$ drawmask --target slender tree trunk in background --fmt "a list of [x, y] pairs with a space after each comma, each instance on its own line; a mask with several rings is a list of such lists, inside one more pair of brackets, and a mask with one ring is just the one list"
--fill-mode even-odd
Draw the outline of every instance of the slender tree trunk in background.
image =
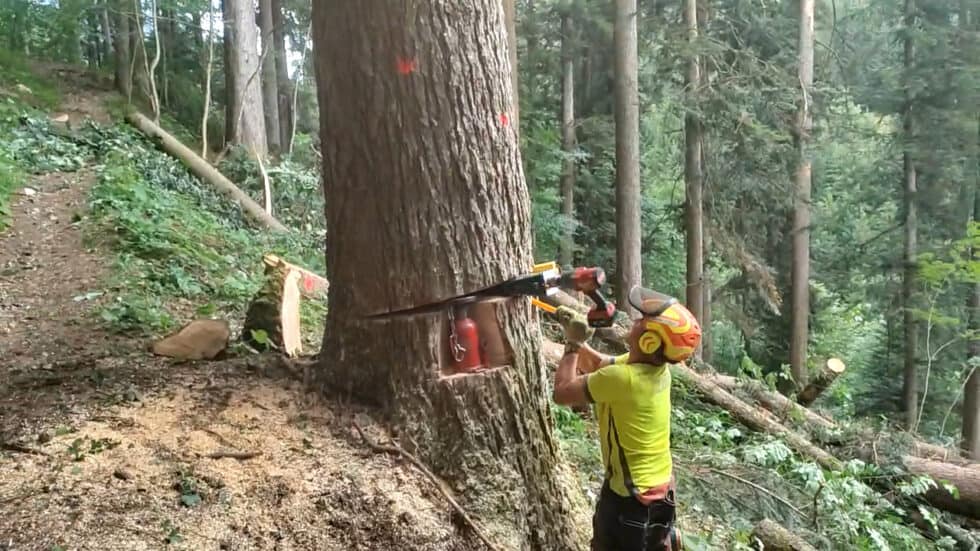
[[108, 2], [111, 0], [102, 0], [98, 9], [99, 24], [102, 36], [102, 44], [103, 48], [102, 53], [104, 65], [108, 63], [113, 54], [113, 49], [114, 45], [111, 27], [108, 12]]
[[241, 96], [235, 85], [237, 79], [235, 74], [238, 64], [235, 43], [233, 19], [234, 15], [232, 4], [238, 0], [221, 0], [223, 19], [224, 24], [223, 33], [224, 66], [225, 78], [225, 145], [238, 142], [238, 126], [236, 122], [236, 114], [241, 111]]
[[812, 128], [812, 113], [811, 109], [814, 68], [814, 0], [801, 0], [799, 19], [799, 45], [798, 76], [801, 88], [797, 126], [797, 145], [798, 163], [795, 179], [795, 188], [792, 247], [793, 253], [791, 280], [792, 291], [791, 316], [790, 359], [792, 375], [797, 389], [803, 388], [807, 382], [807, 351], [809, 310], [810, 238], [811, 167], [809, 147]]
[[258, 46], [259, 35], [252, 3], [247, 0], [230, 0], [234, 43], [234, 65], [232, 73], [237, 100], [237, 111], [233, 111], [233, 123], [235, 127], [233, 143], [241, 143], [253, 155], [264, 157], [268, 154], [266, 135], [260, 72], [260, 58]]
[[291, 151], [291, 136], [292, 112], [290, 99], [292, 86], [288, 72], [288, 61], [285, 44], [285, 19], [281, 0], [272, 0], [272, 11], [276, 69], [280, 128], [280, 146], [283, 151]]
[[[700, 85], [700, 58], [692, 52], [688, 61], [688, 68], [686, 76], [687, 102], [688, 112], [685, 117], [685, 173], [686, 195], [685, 210], [687, 271], [686, 304], [696, 319], [703, 322], [704, 312], [703, 188], [702, 155], [701, 150], [702, 138], [701, 123], [698, 115], [693, 112], [698, 110], [698, 92]], [[697, 0], [684, 0], [684, 18], [687, 29], [689, 47], [695, 48], [698, 37]], [[699, 347], [698, 354], [702, 353], [703, 348]]]
[[[581, 495], [564, 483], [565, 474], [547, 398], [548, 387], [540, 350], [541, 334], [528, 301], [518, 299], [484, 307], [489, 319], [499, 325], [502, 357], [487, 360], [500, 367], [476, 374], [448, 376], [452, 359], [447, 311], [372, 322], [366, 315], [425, 304], [466, 293], [526, 271], [532, 265], [530, 206], [515, 129], [497, 117], [512, 101], [501, 0], [433, 0], [405, 5], [389, 0], [359, 0], [355, 2], [314, 2], [313, 17], [316, 69], [328, 233], [327, 264], [331, 285], [322, 359], [317, 375], [322, 385], [342, 385], [353, 394], [380, 404], [404, 444], [455, 490], [456, 497], [503, 549], [541, 550], [585, 548]], [[467, 87], [467, 101], [458, 101], [461, 85]]]
[[131, 39], [129, 8], [129, 0], [119, 0], [114, 3], [115, 11], [113, 20], [115, 24], [115, 30], [113, 34], [114, 44], [114, 57], [115, 85], [121, 94], [129, 98], [132, 93], [132, 76], [130, 70], [131, 63], [130, 44]]
[[276, 64], [277, 50], [275, 44], [272, 0], [259, 0], [262, 50], [266, 52], [262, 64], [261, 74], [263, 105], [265, 120], [266, 137], [270, 151], [277, 155], [281, 150], [281, 135], [279, 107], [279, 97]]
[[915, 425], [918, 403], [917, 354], [917, 324], [913, 312], [916, 281], [917, 229], [916, 195], [917, 191], [916, 170], [912, 154], [915, 135], [913, 116], [913, 100], [911, 88], [911, 74], [914, 62], [914, 47], [911, 30], [915, 23], [915, 0], [905, 0], [905, 24], [908, 31], [904, 39], [904, 61], [906, 74], [904, 120], [904, 138], [905, 142], [903, 158], [904, 172], [905, 241], [904, 252], [904, 268], [902, 298], [904, 313], [904, 337], [905, 345], [903, 379], [903, 404], [906, 416], [906, 427], [911, 428]]
[[207, 60], [204, 75], [205, 80], [204, 93], [204, 102], [201, 126], [201, 157], [207, 161], [209, 148], [208, 139], [208, 131], [211, 100], [212, 95], [211, 90], [212, 73], [213, 69], [215, 36], [214, 29], [215, 16], [213, 6], [213, 2], [208, 0], [209, 18], [209, 26], [207, 38], [208, 43], [207, 52]]
[[511, 106], [509, 108], [505, 107], [505, 111], [507, 112], [515, 131], [519, 133], [520, 121], [519, 84], [518, 55], [516, 17], [516, 0], [502, 0], [504, 13], [504, 24], [506, 31], [506, 36], [509, 58], [511, 87], [513, 95]]
[[616, 184], [617, 254], [616, 287], [619, 306], [628, 313], [634, 312], [626, 300], [631, 286], [642, 284], [641, 245], [641, 196], [639, 154], [639, 119], [637, 25], [637, 0], [615, 0], [614, 48], [616, 149]]
[[141, 100], [151, 101], [151, 92], [149, 80], [148, 62], [147, 58], [145, 40], [143, 32], [143, 18], [141, 0], [135, 0], [132, 2], [134, 18], [131, 22], [133, 31], [131, 47], [133, 54], [133, 63], [132, 68], [134, 88], [139, 95]]
[[[970, 373], [964, 389], [962, 436], [962, 448], [966, 457], [976, 460], [980, 460], [980, 365]], [[980, 288], [980, 284], [975, 283], [970, 285], [970, 291], [967, 303], [969, 315], [969, 329], [972, 335], [980, 334]], [[974, 171], [973, 210], [972, 219], [974, 223], [980, 222], [980, 192], [976, 169]], [[969, 339], [968, 346], [968, 359], [970, 364], [975, 364], [980, 358], [980, 338]], [[970, 253], [975, 262], [979, 256], [974, 248]]]
[[158, 10], [156, 0], [151, 0], [151, 13], [153, 17], [153, 30], [155, 46], [156, 47], [153, 60], [148, 69], [151, 97], [151, 106], [153, 110], [155, 123], [159, 124], [161, 112], [160, 99], [157, 87], [156, 71], [162, 55], [162, 46], [159, 19], [160, 10]]
[[[573, 16], [570, 8], [564, 11], [561, 17], [562, 36], [561, 40], [562, 76], [562, 149], [565, 155], [561, 180], [562, 214], [569, 223], [574, 219], [574, 193], [576, 178], [576, 162], [573, 156], [577, 147], [574, 89], [575, 42]], [[564, 233], [560, 242], [559, 263], [564, 266], [569, 266], [573, 263], [574, 240], [574, 228], [569, 224]]]
[[298, 94], [300, 86], [304, 79], [304, 73], [306, 65], [307, 52], [311, 50], [312, 22], [304, 38], [302, 52], [299, 66], [297, 72], [295, 81], [292, 87], [292, 94], [290, 112], [292, 118], [290, 124], [290, 136], [288, 141], [289, 147], [288, 151], [291, 155], [293, 149], [297, 127], [298, 107]]

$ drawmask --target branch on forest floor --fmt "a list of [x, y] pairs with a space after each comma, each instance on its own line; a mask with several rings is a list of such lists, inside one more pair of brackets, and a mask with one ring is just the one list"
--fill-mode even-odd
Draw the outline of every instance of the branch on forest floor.
[[395, 443], [386, 446], [373, 442], [356, 422], [352, 422], [353, 427], [369, 448], [376, 453], [384, 453], [401, 456], [407, 459], [429, 479], [450, 504], [456, 512], [473, 531], [482, 542], [492, 551], [503, 551], [494, 544], [476, 523], [445, 489], [436, 476], [418, 459]]
[[713, 468], [707, 469], [712, 473], [727, 477], [731, 479], [749, 486], [769, 496], [783, 504], [802, 518], [806, 519], [806, 515], [789, 501], [770, 490], [754, 482], [721, 470]]
[[246, 460], [261, 456], [263, 452], [259, 451], [248, 451], [221, 450], [208, 454], [207, 457], [211, 459], [217, 459], [230, 458], [240, 460]]
[[33, 448], [24, 445], [11, 442], [0, 442], [0, 450], [15, 452], [25, 454], [44, 456], [50, 456], [47, 452]]

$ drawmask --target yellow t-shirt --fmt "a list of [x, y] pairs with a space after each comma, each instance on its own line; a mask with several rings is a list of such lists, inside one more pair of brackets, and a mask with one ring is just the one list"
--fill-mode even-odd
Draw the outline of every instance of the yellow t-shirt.
[[616, 358], [616, 362], [589, 375], [587, 385], [590, 400], [594, 402], [599, 426], [603, 461], [606, 468], [611, 489], [620, 496], [632, 495], [629, 485], [631, 481], [637, 494], [669, 482], [672, 474], [672, 460], [670, 452], [670, 391], [671, 377], [668, 365], [627, 364], [628, 353]]

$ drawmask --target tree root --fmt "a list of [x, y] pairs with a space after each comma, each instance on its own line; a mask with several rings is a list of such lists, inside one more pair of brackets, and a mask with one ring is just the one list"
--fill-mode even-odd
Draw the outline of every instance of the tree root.
[[494, 544], [476, 523], [445, 489], [436, 476], [416, 457], [402, 448], [394, 442], [390, 445], [381, 445], [370, 440], [357, 423], [351, 422], [354, 428], [369, 448], [376, 453], [384, 453], [401, 456], [407, 459], [431, 481], [456, 512], [473, 531], [478, 538], [492, 551], [503, 551]]

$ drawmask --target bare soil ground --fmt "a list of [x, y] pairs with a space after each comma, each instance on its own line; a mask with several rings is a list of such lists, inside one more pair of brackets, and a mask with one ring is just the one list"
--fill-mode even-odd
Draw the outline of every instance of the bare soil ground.
[[[75, 173], [56, 173], [32, 178], [15, 199], [12, 227], [0, 236], [0, 550], [287, 549], [345, 550], [356, 549], [457, 550], [479, 548], [466, 529], [457, 525], [448, 506], [433, 486], [405, 461], [369, 452], [351, 428], [355, 408], [312, 397], [274, 357], [247, 357], [214, 362], [180, 363], [149, 355], [147, 342], [105, 333], [93, 312], [99, 303], [112, 297], [94, 294], [103, 289], [108, 267], [106, 251], [86, 249], [77, 220], [86, 212], [86, 195], [96, 176], [92, 166]], [[111, 92], [96, 81], [80, 77], [77, 71], [63, 69], [58, 78], [67, 84], [62, 108], [74, 125], [85, 118], [109, 121], [103, 105]], [[376, 440], [385, 438], [363, 411], [357, 415]], [[246, 458], [210, 457], [225, 452], [253, 454]]]

